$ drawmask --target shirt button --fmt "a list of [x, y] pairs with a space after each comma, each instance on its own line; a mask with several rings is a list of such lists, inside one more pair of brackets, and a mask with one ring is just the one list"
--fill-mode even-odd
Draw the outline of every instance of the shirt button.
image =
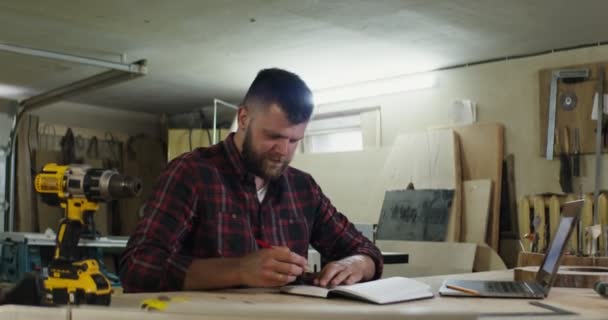
[[236, 219], [236, 214], [232, 214], [232, 218], [235, 219]]
[[289, 223], [292, 224], [294, 223], [294, 220], [293, 219], [289, 219]]

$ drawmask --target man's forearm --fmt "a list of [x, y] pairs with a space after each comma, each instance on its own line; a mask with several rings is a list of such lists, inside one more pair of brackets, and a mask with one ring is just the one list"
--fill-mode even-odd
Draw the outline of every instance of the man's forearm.
[[243, 283], [240, 271], [240, 258], [210, 258], [208, 259], [198, 259], [194, 260], [188, 269], [184, 281], [184, 290], [195, 290], [212, 289], [232, 287], [242, 285]]

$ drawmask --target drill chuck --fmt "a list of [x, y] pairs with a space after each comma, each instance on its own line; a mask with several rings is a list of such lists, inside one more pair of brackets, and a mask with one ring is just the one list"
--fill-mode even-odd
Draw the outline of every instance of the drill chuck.
[[114, 199], [134, 197], [140, 195], [142, 188], [142, 183], [139, 179], [127, 176], [113, 175], [110, 179], [109, 183], [108, 192], [109, 196]]
[[141, 193], [142, 188], [142, 184], [139, 179], [127, 176], [124, 176], [113, 170], [95, 169], [89, 169], [84, 177], [83, 190], [84, 188], [84, 195], [91, 201], [109, 201], [117, 199], [126, 198], [137, 196]]

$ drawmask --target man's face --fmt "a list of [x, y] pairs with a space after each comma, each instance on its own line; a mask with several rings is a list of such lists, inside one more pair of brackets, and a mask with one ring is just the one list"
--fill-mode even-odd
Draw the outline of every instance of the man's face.
[[264, 110], [247, 111], [247, 123], [242, 151], [242, 155], [246, 168], [257, 176], [266, 180], [272, 180], [278, 178], [288, 166], [292, 159], [298, 143], [303, 138], [307, 122], [295, 125], [289, 122], [284, 112], [276, 105], [272, 105]]

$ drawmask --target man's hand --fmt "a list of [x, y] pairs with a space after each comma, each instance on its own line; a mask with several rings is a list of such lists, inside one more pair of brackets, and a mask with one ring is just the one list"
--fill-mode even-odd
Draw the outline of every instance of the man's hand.
[[239, 267], [241, 280], [242, 284], [253, 287], [268, 287], [281, 286], [294, 281], [296, 277], [304, 273], [307, 265], [307, 260], [301, 256], [291, 251], [286, 247], [273, 247], [270, 249], [263, 249], [250, 254], [240, 259]]
[[340, 260], [331, 262], [325, 265], [315, 280], [313, 284], [324, 287], [333, 286], [344, 284], [353, 284], [362, 281], [368, 280], [372, 278], [375, 272], [375, 265], [373, 261], [369, 256], [363, 255], [354, 255]]

